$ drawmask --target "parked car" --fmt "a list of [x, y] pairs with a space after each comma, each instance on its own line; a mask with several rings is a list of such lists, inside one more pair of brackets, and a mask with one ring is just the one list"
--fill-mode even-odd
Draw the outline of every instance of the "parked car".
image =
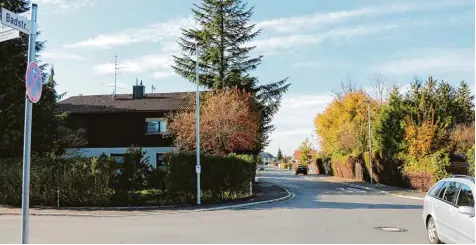
[[426, 228], [429, 242], [433, 244], [442, 243], [450, 243], [471, 244], [475, 244], [475, 203], [474, 199], [475, 189], [475, 178], [463, 175], [455, 175], [437, 182], [428, 192], [424, 200], [423, 212], [422, 216], [424, 224]]
[[304, 165], [300, 165], [296, 168], [295, 175], [299, 175], [297, 174], [301, 173], [305, 175], [307, 175], [308, 171], [307, 167]]
[[259, 164], [261, 165], [258, 165], [258, 170], [260, 171], [264, 171], [265, 169], [265, 168], [263, 164]]

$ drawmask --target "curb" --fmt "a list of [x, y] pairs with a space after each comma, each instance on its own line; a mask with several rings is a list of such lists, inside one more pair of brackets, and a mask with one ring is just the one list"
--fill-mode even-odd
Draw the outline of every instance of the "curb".
[[[109, 215], [87, 214], [78, 214], [56, 213], [30, 213], [31, 216], [53, 216], [57, 217], [61, 216], [78, 217], [133, 217], [140, 216], [163, 215], [169, 214], [192, 213], [196, 213], [210, 211], [214, 211], [230, 209], [240, 209], [259, 205], [272, 203], [284, 201], [294, 198], [294, 194], [285, 188], [278, 185], [274, 185], [284, 190], [287, 194], [286, 196], [270, 200], [248, 203], [232, 205], [217, 207], [200, 209], [190, 210], [167, 211], [163, 212], [154, 212], [138, 214], [126, 215]], [[0, 216], [20, 216], [22, 213], [9, 212], [0, 213]]]
[[[379, 192], [383, 194], [389, 195], [402, 198], [416, 200], [424, 200], [424, 198], [403, 195], [395, 194], [385, 191], [377, 189], [378, 188], [369, 187], [361, 185], [347, 183], [345, 182], [333, 182], [335, 183], [339, 183], [350, 186], [362, 188]], [[306, 177], [304, 178], [311, 181], [315, 181], [310, 178]]]

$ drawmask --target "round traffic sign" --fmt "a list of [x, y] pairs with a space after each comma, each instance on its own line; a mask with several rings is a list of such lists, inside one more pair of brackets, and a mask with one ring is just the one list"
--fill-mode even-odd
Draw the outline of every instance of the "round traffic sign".
[[36, 62], [31, 62], [28, 66], [27, 68], [25, 80], [26, 84], [26, 92], [29, 99], [32, 103], [36, 103], [40, 100], [42, 92], [42, 87], [43, 83], [42, 78], [42, 74], [41, 70], [37, 64]]

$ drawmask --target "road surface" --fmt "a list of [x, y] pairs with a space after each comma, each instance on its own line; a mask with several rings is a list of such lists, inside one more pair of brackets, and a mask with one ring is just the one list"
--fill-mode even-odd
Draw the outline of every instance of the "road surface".
[[[341, 183], [326, 182], [315, 176], [296, 176], [289, 172], [271, 169], [267, 169], [260, 174], [260, 181], [278, 184], [295, 194], [294, 198], [280, 203], [267, 204], [239, 210], [226, 210], [209, 212], [127, 217], [110, 217], [106, 218], [90, 217], [30, 217], [30, 243], [394, 243], [427, 243], [426, 233], [421, 221], [422, 201], [406, 199], [378, 193], [370, 190], [347, 186]], [[20, 243], [21, 216], [1, 216], [0, 221], [0, 243]], [[374, 229], [383, 226], [403, 228], [407, 232], [387, 232]]]

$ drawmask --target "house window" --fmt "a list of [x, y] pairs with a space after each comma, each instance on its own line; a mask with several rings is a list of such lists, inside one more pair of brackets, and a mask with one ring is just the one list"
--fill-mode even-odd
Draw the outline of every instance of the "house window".
[[164, 166], [164, 153], [156, 153], [156, 165], [157, 167]]
[[146, 134], [161, 134], [166, 132], [166, 119], [162, 118], [147, 118], [146, 121]]
[[111, 154], [110, 156], [115, 159], [113, 160], [118, 164], [123, 164], [124, 162], [124, 154]]

